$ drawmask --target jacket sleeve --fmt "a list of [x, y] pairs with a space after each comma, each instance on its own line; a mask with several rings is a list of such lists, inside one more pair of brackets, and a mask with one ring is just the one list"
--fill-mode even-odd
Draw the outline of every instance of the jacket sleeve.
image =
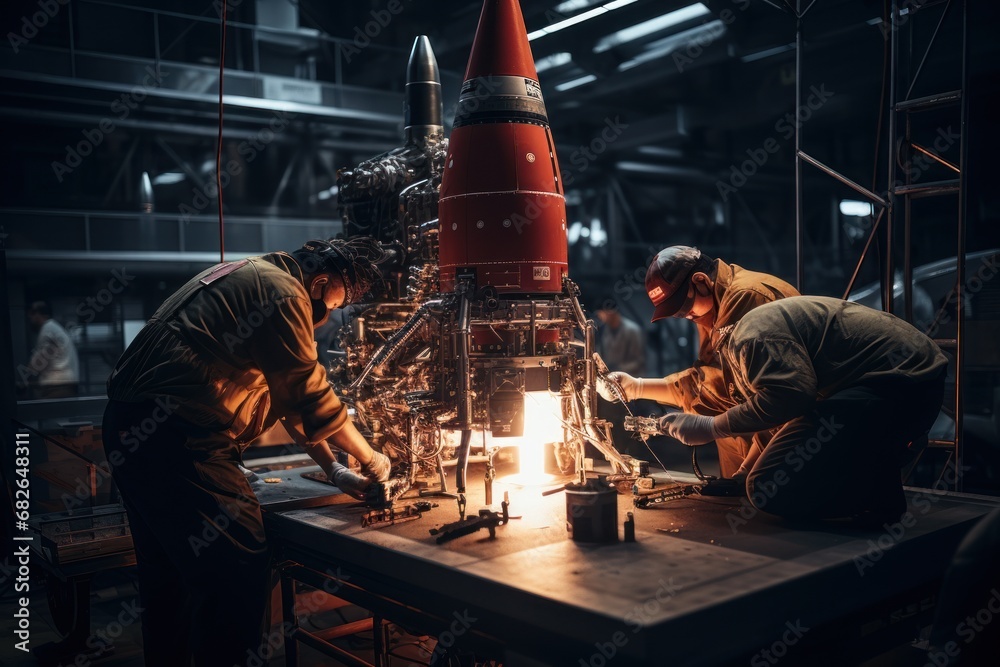
[[733, 344], [726, 351], [727, 360], [731, 363], [738, 389], [747, 400], [725, 412], [729, 432], [734, 434], [753, 433], [774, 428], [806, 413], [816, 400], [818, 386], [814, 368], [806, 350], [796, 341], [779, 338], [765, 340], [753, 339]]
[[318, 362], [311, 318], [311, 304], [307, 299], [299, 297], [282, 297], [273, 301], [274, 310], [247, 341], [249, 353], [264, 375], [270, 393], [272, 408], [280, 416], [300, 416], [307, 443], [322, 442], [345, 426], [348, 417], [346, 408], [334, 393], [327, 380], [326, 372]]

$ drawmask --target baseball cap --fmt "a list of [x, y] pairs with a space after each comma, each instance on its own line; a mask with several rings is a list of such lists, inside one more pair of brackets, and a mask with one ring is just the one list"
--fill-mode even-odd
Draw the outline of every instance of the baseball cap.
[[654, 306], [652, 322], [675, 315], [684, 304], [688, 291], [688, 279], [695, 269], [701, 258], [701, 251], [696, 248], [688, 246], [671, 246], [660, 251], [648, 268], [645, 280], [645, 289]]

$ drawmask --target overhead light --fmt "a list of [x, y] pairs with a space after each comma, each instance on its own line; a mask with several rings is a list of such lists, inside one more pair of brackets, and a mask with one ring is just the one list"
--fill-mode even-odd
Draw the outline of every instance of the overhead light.
[[607, 243], [608, 235], [604, 229], [601, 220], [598, 218], [592, 218], [588, 236], [590, 245], [594, 247], [602, 247]]
[[179, 183], [185, 179], [185, 175], [181, 172], [164, 172], [155, 176], [152, 181], [152, 185], [169, 185]]
[[726, 32], [725, 24], [720, 20], [713, 21], [688, 29], [666, 38], [648, 44], [645, 51], [632, 59], [622, 63], [617, 67], [618, 71], [625, 71], [640, 65], [666, 56], [690, 43], [702, 40], [702, 44], [714, 42]]
[[701, 2], [666, 13], [656, 18], [645, 21], [607, 36], [598, 41], [593, 50], [596, 53], [604, 52], [622, 44], [662, 31], [674, 26], [710, 13], [708, 8]]
[[546, 27], [528, 34], [529, 42], [546, 35], [551, 34], [609, 12], [627, 5], [632, 4], [638, 0], [615, 0], [577, 15], [555, 23]]
[[615, 164], [616, 168], [621, 171], [669, 176], [690, 177], [696, 173], [690, 168], [667, 165], [663, 165], [644, 163], [632, 161], [620, 161]]
[[315, 203], [317, 201], [324, 201], [336, 197], [338, 192], [340, 192], [340, 188], [335, 185], [334, 186], [318, 192], [313, 196], [309, 198], [311, 203]]
[[585, 75], [585, 76], [558, 84], [554, 86], [555, 90], [560, 91], [564, 91], [587, 84], [596, 80], [598, 78], [594, 75]]
[[795, 47], [794, 43], [790, 43], [785, 45], [764, 50], [740, 57], [742, 62], [747, 63], [766, 58], [771, 56], [780, 54], [794, 49]]
[[558, 52], [541, 58], [535, 62], [536, 73], [538, 73], [564, 65], [572, 62], [572, 57], [570, 53], [566, 52]]
[[589, 7], [602, 1], [600, 0], [567, 0], [554, 7], [554, 11], [560, 14], [568, 14]]
[[601, 247], [607, 244], [608, 235], [599, 218], [592, 218], [589, 225], [585, 225], [580, 221], [573, 222], [568, 229], [568, 243], [573, 246], [582, 239], [586, 239], [588, 244], [593, 247]]
[[679, 158], [683, 157], [683, 152], [681, 149], [647, 145], [638, 148], [637, 153], [658, 157], [671, 158]]
[[152, 213], [154, 210], [154, 197], [151, 180], [147, 171], [143, 171], [140, 178], [139, 198], [140, 210], [145, 213]]
[[845, 200], [840, 200], [839, 207], [840, 213], [846, 216], [863, 217], [872, 215], [872, 205], [867, 202], [855, 200]]

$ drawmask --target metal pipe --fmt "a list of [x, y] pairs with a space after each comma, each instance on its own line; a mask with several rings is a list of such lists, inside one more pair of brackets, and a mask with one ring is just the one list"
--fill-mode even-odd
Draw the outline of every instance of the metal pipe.
[[537, 352], [536, 317], [536, 305], [534, 301], [530, 301], [529, 342], [529, 354], [534, 356]]
[[894, 290], [893, 241], [895, 206], [895, 193], [896, 183], [895, 172], [897, 155], [895, 142], [897, 121], [895, 108], [897, 96], [898, 50], [899, 46], [896, 27], [899, 23], [899, 12], [897, 0], [892, 0], [889, 17], [890, 50], [889, 116], [887, 158], [887, 202], [888, 211], [886, 216], [885, 239], [886, 239], [882, 280], [882, 298], [883, 310], [888, 313], [893, 311]]
[[968, 168], [969, 95], [968, 90], [969, 45], [968, 36], [968, 10], [969, 0], [964, 0], [962, 10], [962, 84], [963, 90], [960, 114], [961, 133], [959, 162], [960, 168], [960, 184], [958, 194], [958, 218], [956, 268], [957, 293], [956, 314], [955, 381], [955, 441], [956, 491], [963, 491], [963, 478], [961, 474], [964, 462], [963, 450], [964, 446], [964, 377], [963, 366], [965, 362], [964, 326], [964, 292], [966, 276], [966, 218], [968, 206], [967, 184], [964, 178]]
[[457, 289], [459, 297], [456, 333], [456, 350], [458, 358], [458, 418], [461, 429], [461, 439], [457, 454], [456, 487], [460, 519], [465, 519], [467, 468], [471, 445], [472, 425], [471, 376], [471, 366], [469, 354], [469, 344], [471, 336], [469, 286], [467, 282], [461, 282]]
[[837, 180], [851, 188], [874, 203], [884, 207], [886, 206], [886, 200], [880, 196], [864, 187], [814, 158], [803, 151], [798, 151], [798, 157]]
[[859, 275], [865, 259], [866, 259], [871, 246], [877, 234], [880, 223], [887, 210], [888, 209], [884, 208], [879, 211], [867, 240], [864, 248], [861, 253], [850, 280], [842, 298], [847, 300], [854, 286]]
[[951, 170], [957, 173], [961, 174], [961, 170], [958, 166], [920, 145], [916, 143], [910, 142], [912, 148]]
[[372, 372], [393, 358], [399, 353], [405, 343], [415, 334], [418, 327], [429, 317], [430, 309], [441, 304], [441, 299], [429, 301], [422, 305], [396, 333], [380, 347], [358, 377], [346, 388], [346, 393], [353, 394], [367, 379]]
[[798, 119], [798, 111], [801, 98], [801, 71], [803, 43], [803, 36], [801, 12], [801, 0], [796, 0], [795, 12], [796, 16], [796, 36], [795, 97], [793, 111], [796, 117], [795, 130], [795, 160], [794, 169], [795, 191], [795, 231], [796, 253], [796, 287], [800, 292], [804, 292], [803, 232], [803, 210], [801, 142], [801, 124]]
[[[933, 47], [941, 27], [947, 16], [952, 4], [951, 0], [948, 1], [929, 40], [923, 56], [914, 74], [904, 99], [909, 99], [911, 94]], [[964, 0], [963, 5], [968, 2], [970, 0]]]

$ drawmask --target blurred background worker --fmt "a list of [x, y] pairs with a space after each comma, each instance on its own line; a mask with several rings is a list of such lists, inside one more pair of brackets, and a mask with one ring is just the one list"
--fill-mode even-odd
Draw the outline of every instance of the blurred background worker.
[[31, 397], [35, 399], [52, 399], [78, 396], [79, 364], [76, 347], [66, 330], [52, 318], [51, 306], [43, 301], [35, 301], [29, 308], [27, 315], [29, 324], [33, 330], [37, 332], [37, 340], [31, 354], [27, 369], [22, 372], [18, 380], [25, 381], [31, 386]]
[[897, 521], [906, 509], [900, 470], [909, 443], [929, 432], [942, 404], [947, 358], [930, 338], [895, 316], [854, 303], [827, 297], [794, 297], [759, 306], [743, 317], [725, 340], [720, 354], [738, 404], [716, 417], [675, 413], [661, 419], [667, 433], [690, 445], [704, 444], [721, 435], [749, 434], [778, 429], [762, 450], [754, 446], [735, 476], [746, 477], [746, 492], [758, 510], [790, 518], [818, 519], [852, 517], [873, 525]]
[[609, 369], [637, 375], [645, 372], [645, 353], [644, 334], [639, 324], [622, 315], [614, 301], [606, 300], [597, 312], [597, 316], [603, 325], [600, 331], [599, 352]]
[[[661, 250], [648, 268], [645, 280], [646, 293], [654, 305], [653, 322], [668, 317], [687, 318], [697, 325], [699, 338], [698, 359], [693, 367], [662, 378], [637, 378], [627, 373], [610, 373], [609, 378], [618, 382], [629, 400], [647, 399], [678, 407], [687, 413], [711, 416], [718, 415], [735, 405], [722, 372], [718, 352], [721, 340], [744, 315], [760, 305], [798, 294], [797, 290], [777, 277], [744, 269], [740, 266], [709, 257], [696, 248], [678, 245]], [[721, 437], [716, 440], [722, 477], [732, 477], [750, 450], [751, 435], [736, 437]], [[600, 382], [597, 387], [605, 399], [614, 400]]]
[[[609, 369], [639, 376], [645, 372], [646, 364], [644, 334], [639, 324], [621, 314], [617, 304], [613, 299], [605, 299], [596, 314], [602, 325], [599, 331], [598, 351]], [[612, 426], [612, 439], [618, 449], [641, 459], [648, 458], [648, 451], [638, 442], [631, 438], [624, 428], [624, 419], [627, 414], [625, 405], [611, 403], [605, 403], [598, 406], [598, 416], [610, 422]]]
[[[259, 651], [269, 590], [269, 555], [258, 502], [240, 467], [242, 452], [252, 440], [281, 418], [294, 438], [341, 489], [359, 496], [371, 478], [384, 481], [390, 473], [389, 458], [373, 450], [349, 420], [347, 410], [329, 386], [325, 369], [318, 362], [313, 330], [326, 321], [331, 310], [359, 300], [382, 282], [377, 265], [382, 248], [368, 237], [348, 241], [312, 241], [291, 254], [280, 252], [218, 265], [199, 274], [166, 300], [123, 354], [109, 380], [103, 432], [106, 452], [127, 510], [137, 556], [146, 666], [199, 665], [214, 667], [244, 663]], [[352, 455], [361, 463], [364, 478], [336, 463], [329, 444]]]

